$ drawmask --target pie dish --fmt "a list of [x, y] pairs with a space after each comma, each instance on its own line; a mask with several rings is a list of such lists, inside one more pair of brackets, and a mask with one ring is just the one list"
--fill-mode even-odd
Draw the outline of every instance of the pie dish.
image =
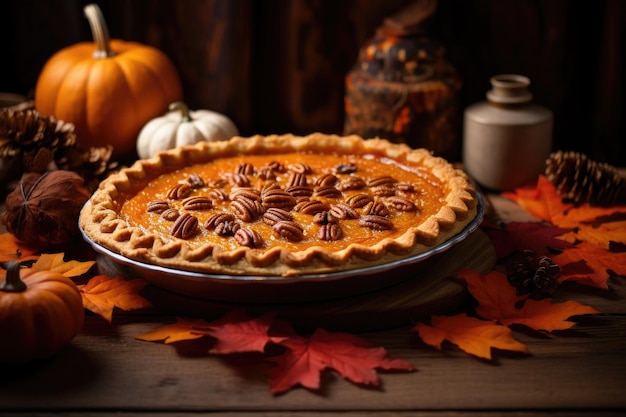
[[138, 161], [106, 178], [81, 211], [79, 224], [86, 240], [129, 259], [163, 268], [220, 275], [290, 277], [353, 270], [387, 264], [414, 257], [448, 241], [465, 229], [477, 216], [477, 195], [466, 174], [445, 160], [424, 149], [414, 149], [382, 139], [363, 139], [357, 136], [339, 136], [317, 133], [306, 136], [282, 135], [238, 137], [222, 142], [204, 142], [159, 153], [153, 158]]

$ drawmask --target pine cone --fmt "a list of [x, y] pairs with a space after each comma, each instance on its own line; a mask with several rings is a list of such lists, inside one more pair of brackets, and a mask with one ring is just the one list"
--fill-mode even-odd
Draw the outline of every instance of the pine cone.
[[72, 171], [84, 178], [87, 188], [95, 188], [100, 180], [117, 167], [117, 163], [110, 163], [113, 147], [83, 149], [78, 146], [73, 124], [57, 120], [53, 117], [46, 117], [33, 108], [8, 108], [0, 110], [0, 159], [18, 163], [14, 170], [17, 175], [23, 172], [30, 172], [43, 173], [50, 170], [63, 170]]
[[[73, 124], [58, 121], [53, 117], [44, 116], [34, 109], [17, 110], [10, 108], [0, 109], [0, 158], [5, 159], [10, 158], [21, 159], [26, 166], [36, 160], [40, 149], [44, 148], [50, 151], [50, 162], [58, 149], [74, 146], [76, 142], [76, 137]], [[35, 165], [40, 166], [40, 162]]]
[[566, 152], [558, 151], [551, 154], [546, 162], [545, 174], [549, 181], [553, 183], [559, 194], [577, 204], [587, 203], [599, 206], [609, 206], [616, 203], [625, 186], [625, 181], [619, 174], [616, 168], [608, 164], [599, 162], [589, 159], [586, 155], [572, 151]]
[[518, 295], [529, 294], [531, 298], [536, 299], [551, 297], [558, 286], [557, 276], [560, 271], [560, 267], [552, 262], [551, 258], [544, 256], [537, 257], [533, 251], [529, 250], [524, 250], [521, 255], [510, 263], [507, 268], [507, 278], [510, 284], [516, 288]]

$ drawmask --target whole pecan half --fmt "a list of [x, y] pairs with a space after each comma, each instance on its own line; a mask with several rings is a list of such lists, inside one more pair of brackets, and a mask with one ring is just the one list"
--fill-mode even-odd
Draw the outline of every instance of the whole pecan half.
[[198, 219], [187, 212], [178, 217], [172, 226], [171, 231], [172, 236], [182, 239], [189, 239], [195, 235], [197, 231]]
[[272, 207], [277, 208], [282, 208], [291, 209], [296, 203], [296, 198], [286, 191], [281, 189], [274, 189], [263, 194], [262, 201], [263, 207], [268, 208]]
[[413, 202], [409, 199], [404, 197], [398, 196], [393, 196], [395, 197], [390, 197], [385, 200], [386, 204], [392, 208], [398, 211], [405, 211], [403, 212], [415, 211], [417, 208]]
[[375, 215], [384, 217], [389, 215], [389, 210], [383, 202], [379, 201], [373, 201], [367, 206], [365, 211], [369, 215]]
[[235, 220], [235, 216], [229, 213], [219, 213], [214, 215], [213, 215], [207, 219], [203, 225], [205, 229], [210, 230], [214, 229], [220, 224], [226, 222], [232, 222]]
[[384, 185], [392, 185], [398, 182], [398, 180], [390, 176], [379, 176], [371, 178], [367, 181], [367, 185], [371, 187], [374, 187]]
[[315, 180], [315, 185], [320, 186], [333, 186], [337, 183], [338, 179], [335, 175], [328, 173], [322, 175]]
[[326, 204], [318, 200], [310, 200], [308, 201], [304, 201], [299, 203], [294, 206], [293, 210], [300, 212], [304, 214], [313, 215], [320, 212], [329, 210], [329, 206]]
[[153, 201], [149, 202], [146, 208], [146, 211], [149, 212], [160, 214], [164, 212], [166, 210], [170, 208], [169, 203], [166, 201], [159, 200], [161, 201]]
[[254, 230], [249, 228], [239, 228], [234, 235], [235, 240], [242, 246], [245, 246], [253, 248], [257, 248], [263, 246], [263, 240], [260, 234]]
[[341, 174], [350, 174], [358, 171], [358, 167], [356, 164], [352, 163], [343, 163], [338, 165], [334, 168], [334, 172]]
[[187, 179], [187, 181], [192, 188], [197, 189], [204, 187], [206, 184], [204, 180], [197, 174], [191, 174]]
[[283, 209], [279, 208], [272, 207], [267, 209], [263, 215], [263, 221], [267, 224], [271, 226], [275, 224], [280, 221], [290, 221], [294, 219], [289, 212]]
[[307, 176], [304, 173], [292, 172], [289, 177], [286, 184], [287, 187], [300, 186], [306, 186], [308, 182]]
[[290, 241], [294, 242], [298, 242], [304, 239], [304, 235], [303, 230], [300, 225], [293, 221], [279, 221], [272, 226], [272, 229], [280, 236]]
[[289, 164], [287, 168], [294, 173], [307, 174], [311, 173], [312, 171], [310, 166], [304, 163], [300, 162], [295, 162], [297, 163]]
[[333, 186], [319, 186], [314, 189], [314, 196], [318, 196], [328, 198], [338, 198], [342, 196], [342, 192]]
[[311, 197], [313, 194], [313, 188], [309, 186], [305, 185], [302, 185], [298, 186], [291, 186], [287, 187], [285, 191], [286, 191], [296, 198], [301, 197]]
[[339, 240], [343, 237], [343, 232], [339, 224], [335, 223], [329, 223], [321, 225], [318, 234], [318, 239], [326, 241], [334, 241]]
[[259, 201], [244, 199], [246, 198], [241, 198], [231, 202], [231, 207], [236, 217], [245, 222], [251, 222], [255, 220], [264, 213], [264, 209]]
[[208, 197], [204, 196], [191, 196], [193, 197], [188, 197], [184, 199], [182, 203], [182, 207], [187, 210], [208, 210], [212, 208], [213, 204], [212, 200]]
[[179, 211], [177, 209], [173, 208], [169, 208], [161, 213], [161, 218], [168, 221], [175, 221], [180, 215]]
[[385, 230], [389, 230], [393, 228], [393, 222], [390, 220], [384, 217], [376, 215], [367, 215], [362, 217], [359, 221], [360, 226], [380, 231]]
[[339, 190], [343, 191], [350, 190], [358, 190], [366, 187], [366, 182], [361, 177], [351, 176], [346, 178], [339, 182], [336, 186]]
[[254, 173], [254, 166], [250, 163], [246, 162], [242, 162], [244, 163], [241, 163], [236, 167], [235, 172], [237, 174], [249, 175], [253, 175]]
[[179, 183], [174, 186], [170, 189], [168, 191], [166, 195], [167, 199], [177, 200], [181, 200], [189, 196], [192, 191], [192, 186], [187, 183]]
[[338, 219], [344, 220], [345, 219], [355, 219], [360, 217], [358, 212], [352, 208], [342, 203], [336, 204], [331, 204], [329, 212], [332, 216]]
[[369, 195], [364, 193], [358, 193], [360, 194], [355, 194], [349, 197], [345, 200], [348, 205], [352, 208], [361, 208], [372, 202], [373, 202], [373, 198]]
[[240, 224], [235, 221], [223, 221], [218, 224], [215, 228], [215, 233], [220, 236], [234, 236], [240, 228]]
[[257, 189], [247, 186], [249, 187], [233, 187], [229, 195], [229, 199], [234, 201], [238, 199], [243, 198], [255, 201], [261, 201], [261, 192]]

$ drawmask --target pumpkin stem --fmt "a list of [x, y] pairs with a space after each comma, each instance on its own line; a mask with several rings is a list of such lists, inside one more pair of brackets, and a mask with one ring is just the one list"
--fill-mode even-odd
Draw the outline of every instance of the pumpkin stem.
[[179, 101], [175, 102], [174, 102], [169, 105], [169, 110], [171, 111], [180, 110], [181, 116], [181, 121], [184, 122], [188, 122], [192, 121], [192, 120], [188, 106], [183, 102]]
[[20, 276], [20, 272], [21, 266], [19, 262], [15, 261], [9, 261], [4, 264], [6, 271], [6, 278], [5, 282], [0, 285], [0, 291], [11, 292], [20, 292], [24, 291], [28, 288], [21, 279]]
[[109, 45], [110, 38], [107, 26], [101, 10], [97, 4], [88, 4], [83, 9], [85, 16], [89, 23], [94, 40], [96, 44], [97, 48], [93, 55], [94, 59], [103, 59], [114, 55], [114, 52], [110, 48], [110, 43]]

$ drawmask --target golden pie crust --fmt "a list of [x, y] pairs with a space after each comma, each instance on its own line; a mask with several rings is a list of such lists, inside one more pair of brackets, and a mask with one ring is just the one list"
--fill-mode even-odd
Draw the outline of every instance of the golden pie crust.
[[464, 229], [478, 215], [475, 191], [464, 172], [424, 149], [414, 149], [382, 139], [363, 139], [357, 136], [339, 136], [316, 133], [304, 137], [289, 135], [238, 137], [222, 142], [205, 142], [160, 153], [151, 159], [141, 160], [111, 175], [103, 181], [81, 212], [79, 224], [86, 237], [94, 243], [130, 259], [173, 269], [226, 275], [293, 276], [343, 271], [383, 264], [420, 254], [446, 241]]

